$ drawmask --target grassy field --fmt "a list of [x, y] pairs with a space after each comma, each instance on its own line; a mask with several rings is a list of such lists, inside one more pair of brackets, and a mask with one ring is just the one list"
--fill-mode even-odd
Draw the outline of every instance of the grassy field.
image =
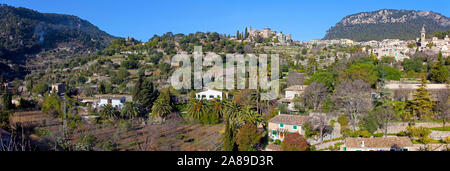
[[[133, 120], [121, 121], [117, 120], [112, 122], [94, 123], [83, 122], [74, 126], [73, 128], [68, 128], [68, 137], [73, 145], [77, 143], [86, 135], [91, 135], [96, 138], [95, 149], [100, 151], [107, 150], [112, 150], [104, 147], [107, 143], [115, 145], [115, 150], [124, 151], [151, 151], [155, 150], [162, 151], [214, 151], [220, 149], [222, 140], [224, 125], [220, 124], [215, 125], [187, 124], [179, 120], [175, 121], [171, 120], [161, 124], [142, 124], [142, 120]], [[34, 130], [32, 134], [34, 140], [41, 150], [53, 150], [52, 146], [54, 139], [62, 134], [63, 123], [60, 119], [49, 116], [39, 111], [33, 111], [31, 112], [18, 112], [11, 116], [12, 125], [19, 123], [24, 126], [28, 126]]]
[[446, 126], [444, 127], [438, 127], [430, 128], [431, 130], [436, 131], [450, 131], [450, 126]]

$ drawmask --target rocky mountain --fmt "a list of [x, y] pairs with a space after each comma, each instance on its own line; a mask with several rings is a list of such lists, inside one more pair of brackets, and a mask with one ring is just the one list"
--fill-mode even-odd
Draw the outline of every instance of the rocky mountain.
[[334, 26], [329, 29], [323, 39], [333, 39], [346, 38], [358, 41], [381, 40], [389, 38], [392, 39], [402, 39], [409, 40], [414, 39], [419, 36], [419, 32], [424, 24], [428, 33], [447, 30], [450, 29], [450, 19], [447, 17], [435, 12], [429, 11], [402, 10], [384, 9], [376, 11], [370, 12], [364, 12], [347, 16]]
[[108, 46], [115, 38], [87, 21], [75, 16], [49, 13], [40, 13], [36, 11], [24, 8], [18, 8], [2, 4], [0, 7], [0, 66], [0, 70], [3, 76], [12, 76], [7, 73], [16, 73], [13, 71], [23, 71], [22, 67], [29, 64], [29, 61], [38, 60], [37, 63], [41, 63], [49, 56], [61, 59], [77, 56], [86, 55], [102, 49]]

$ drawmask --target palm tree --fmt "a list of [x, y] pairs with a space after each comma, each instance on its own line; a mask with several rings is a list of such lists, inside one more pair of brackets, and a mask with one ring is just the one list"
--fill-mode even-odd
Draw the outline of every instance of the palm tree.
[[209, 113], [209, 108], [207, 104], [206, 105], [204, 100], [200, 100], [192, 99], [188, 106], [187, 111], [188, 116], [196, 120], [200, 120], [202, 116]]
[[250, 123], [256, 125], [262, 120], [262, 116], [254, 110], [249, 106], [246, 106], [243, 111], [242, 114], [241, 118], [240, 116], [241, 122], [246, 123]]
[[208, 102], [209, 109], [213, 110], [210, 112], [214, 112], [214, 114], [216, 114], [219, 118], [223, 116], [224, 109], [224, 105], [222, 101], [218, 100], [212, 101], [213, 100], [209, 101]]
[[164, 118], [167, 115], [171, 113], [173, 109], [170, 102], [170, 97], [166, 97], [168, 96], [165, 94], [161, 94], [158, 98], [153, 104], [152, 109], [151, 116], [156, 117], [160, 117]]
[[109, 104], [102, 107], [102, 109], [100, 111], [100, 116], [103, 118], [111, 119], [115, 119], [118, 118], [119, 113], [117, 109], [111, 106], [113, 105]]
[[125, 102], [120, 114], [122, 118], [130, 118], [132, 119], [139, 116], [141, 112], [141, 108], [137, 103], [133, 102]]
[[243, 112], [242, 107], [238, 104], [234, 102], [230, 101], [225, 101], [225, 106], [224, 114], [225, 122], [229, 122], [230, 126], [233, 127], [238, 126], [240, 125], [239, 121], [243, 120], [241, 118], [243, 114]]

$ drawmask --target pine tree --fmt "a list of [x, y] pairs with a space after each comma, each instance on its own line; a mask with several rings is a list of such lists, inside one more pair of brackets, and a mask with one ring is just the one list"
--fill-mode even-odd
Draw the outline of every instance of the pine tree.
[[421, 73], [421, 83], [414, 93], [414, 98], [411, 105], [411, 108], [414, 116], [416, 116], [420, 119], [426, 119], [431, 117], [433, 105], [429, 94], [429, 90], [426, 87], [426, 75], [425, 73]]
[[442, 57], [442, 53], [439, 53], [438, 60], [439, 60], [437, 64], [434, 64], [430, 74], [430, 79], [437, 82], [442, 83], [446, 82], [448, 80], [449, 74], [448, 69], [445, 67], [443, 58]]

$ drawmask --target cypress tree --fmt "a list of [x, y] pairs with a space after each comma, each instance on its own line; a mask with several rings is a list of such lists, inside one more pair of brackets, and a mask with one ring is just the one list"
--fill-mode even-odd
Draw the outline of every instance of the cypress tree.
[[225, 126], [226, 124], [224, 137], [223, 140], [223, 151], [233, 151], [234, 149], [234, 134], [233, 129], [230, 125], [230, 122], [228, 121], [226, 121]]
[[243, 39], [247, 39], [248, 37], [248, 30], [246, 26], [245, 31], [245, 38]]
[[148, 80], [144, 80], [142, 85], [141, 87], [141, 91], [139, 92], [138, 101], [143, 107], [144, 109], [151, 110], [153, 105], [154, 100], [155, 101], [159, 94], [158, 90], [156, 90], [152, 82]]
[[142, 86], [143, 80], [143, 76], [141, 75], [139, 75], [138, 79], [133, 89], [132, 95], [133, 101], [134, 101], [138, 102], [140, 99], [140, 93]]
[[5, 110], [9, 110], [13, 108], [12, 99], [12, 95], [7, 89], [7, 87], [4, 91], [4, 94], [2, 98], [3, 107]]

